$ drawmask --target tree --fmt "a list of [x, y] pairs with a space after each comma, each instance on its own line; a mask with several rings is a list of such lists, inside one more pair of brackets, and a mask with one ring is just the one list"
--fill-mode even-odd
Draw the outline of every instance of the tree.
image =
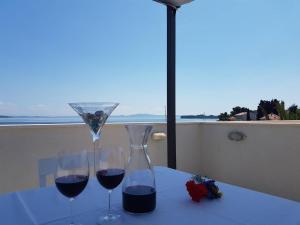
[[279, 102], [277, 99], [272, 99], [271, 101], [265, 100], [261, 100], [258, 106], [257, 111], [257, 118], [258, 120], [263, 117], [265, 116], [268, 120], [268, 115], [272, 113], [273, 114], [279, 115], [277, 109]]
[[296, 114], [298, 109], [298, 106], [294, 104], [292, 105], [288, 108], [288, 112], [291, 113], [292, 113]]
[[285, 120], [288, 119], [288, 116], [285, 109], [285, 105], [284, 101], [279, 101], [281, 102], [277, 104], [277, 110], [279, 114], [281, 120]]
[[299, 114], [297, 113], [298, 111], [298, 106], [294, 104], [290, 106], [287, 111], [288, 116], [288, 120], [295, 120], [299, 119]]
[[231, 109], [233, 110], [230, 112], [230, 116], [233, 116], [239, 113], [246, 112], [250, 111], [248, 110], [250, 109], [243, 107], [237, 106]]
[[220, 122], [221, 121], [229, 121], [230, 116], [227, 112], [223, 112], [225, 113], [221, 113], [218, 117]]

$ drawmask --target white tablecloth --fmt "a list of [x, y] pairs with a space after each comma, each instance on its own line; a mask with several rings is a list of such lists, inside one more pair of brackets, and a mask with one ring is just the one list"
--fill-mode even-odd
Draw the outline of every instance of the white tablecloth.
[[[113, 192], [112, 201], [113, 208], [122, 214], [121, 224], [136, 225], [165, 225], [169, 224], [176, 225], [250, 225], [300, 225], [300, 203], [276, 197], [242, 188], [218, 182], [217, 183], [224, 194], [223, 198], [211, 201], [205, 200], [199, 203], [195, 203], [190, 200], [185, 188], [185, 183], [191, 176], [190, 174], [161, 167], [156, 167], [155, 169], [157, 188], [157, 209], [152, 213], [140, 215], [134, 215], [123, 212], [121, 204], [121, 185]], [[8, 194], [0, 196], [0, 225], [30, 225], [53, 224], [53, 225], [68, 224], [69, 209], [68, 200], [59, 193], [55, 187], [47, 187], [38, 189]], [[99, 185], [95, 179], [90, 179], [86, 188], [74, 202], [74, 207], [75, 220], [79, 222], [83, 225], [94, 225], [97, 218], [101, 214], [105, 213], [107, 206], [107, 191]]]

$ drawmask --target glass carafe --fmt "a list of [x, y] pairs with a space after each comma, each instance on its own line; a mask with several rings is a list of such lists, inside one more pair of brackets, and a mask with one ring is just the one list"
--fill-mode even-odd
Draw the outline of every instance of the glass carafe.
[[125, 126], [129, 135], [130, 143], [130, 153], [126, 169], [126, 173], [122, 188], [123, 194], [123, 208], [127, 211], [133, 213], [143, 213], [150, 212], [154, 210], [156, 206], [156, 191], [155, 178], [153, 169], [151, 165], [150, 159], [147, 153], [147, 144], [148, 138], [153, 127], [149, 125], [137, 124], [133, 124], [131, 125], [127, 125]]

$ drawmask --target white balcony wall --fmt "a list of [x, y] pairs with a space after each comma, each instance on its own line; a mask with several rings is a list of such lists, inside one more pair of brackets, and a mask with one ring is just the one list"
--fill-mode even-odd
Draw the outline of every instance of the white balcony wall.
[[[248, 122], [215, 122], [213, 123], [183, 123], [177, 125], [177, 159], [178, 169], [194, 173], [200, 173], [221, 181], [299, 201], [300, 200], [300, 123], [290, 122]], [[65, 149], [93, 149], [88, 129], [83, 125], [36, 125], [34, 126], [0, 126], [0, 193], [8, 192], [35, 187], [39, 186], [38, 167], [38, 160], [53, 157], [59, 151]], [[121, 145], [128, 151], [128, 137], [124, 125], [110, 124], [103, 129], [103, 145]], [[167, 147], [166, 140], [160, 141], [149, 139], [149, 153], [154, 165], [167, 165]], [[228, 134], [232, 131], [242, 132], [248, 137], [244, 140], [239, 142], [228, 140]], [[154, 124], [154, 131], [161, 131], [166, 132], [166, 124]]]
[[[295, 200], [300, 201], [300, 122], [230, 122], [202, 123], [197, 126], [193, 125], [178, 125], [178, 138], [177, 143], [178, 149], [178, 169], [209, 176], [217, 180], [275, 195]], [[238, 142], [229, 140], [228, 135], [231, 131], [238, 131], [242, 132], [247, 136], [245, 140]]]
[[[34, 125], [30, 126], [0, 126], [0, 176], [1, 180], [0, 187], [0, 193], [16, 191], [22, 189], [27, 189], [39, 186], [38, 161], [41, 159], [53, 158], [60, 150], [78, 150], [87, 149], [92, 151], [93, 147], [89, 131], [85, 125]], [[129, 142], [127, 133], [123, 125], [106, 125], [103, 130], [102, 143], [103, 146], [122, 146], [128, 152], [129, 146]], [[167, 160], [166, 155], [166, 141], [152, 142], [150, 138], [149, 145], [149, 151], [151, 159], [155, 165], [166, 165]], [[154, 125], [154, 131], [161, 131], [165, 132], [163, 125]]]

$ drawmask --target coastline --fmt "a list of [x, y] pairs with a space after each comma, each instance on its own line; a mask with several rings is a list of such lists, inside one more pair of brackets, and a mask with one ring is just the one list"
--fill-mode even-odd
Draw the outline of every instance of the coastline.
[[[77, 116], [68, 116], [66, 117], [12, 117], [0, 118], [0, 125], [24, 125], [47, 124], [51, 125], [60, 124], [84, 124], [81, 118]], [[107, 123], [113, 124], [136, 123], [166, 123], [166, 119], [165, 116], [156, 115], [152, 115], [146, 116], [147, 115], [135, 116], [112, 116], [108, 118]], [[189, 119], [183, 119], [179, 116], [175, 116], [178, 123], [185, 122], [212, 122], [217, 120], [215, 119], [195, 119], [197, 118]]]

